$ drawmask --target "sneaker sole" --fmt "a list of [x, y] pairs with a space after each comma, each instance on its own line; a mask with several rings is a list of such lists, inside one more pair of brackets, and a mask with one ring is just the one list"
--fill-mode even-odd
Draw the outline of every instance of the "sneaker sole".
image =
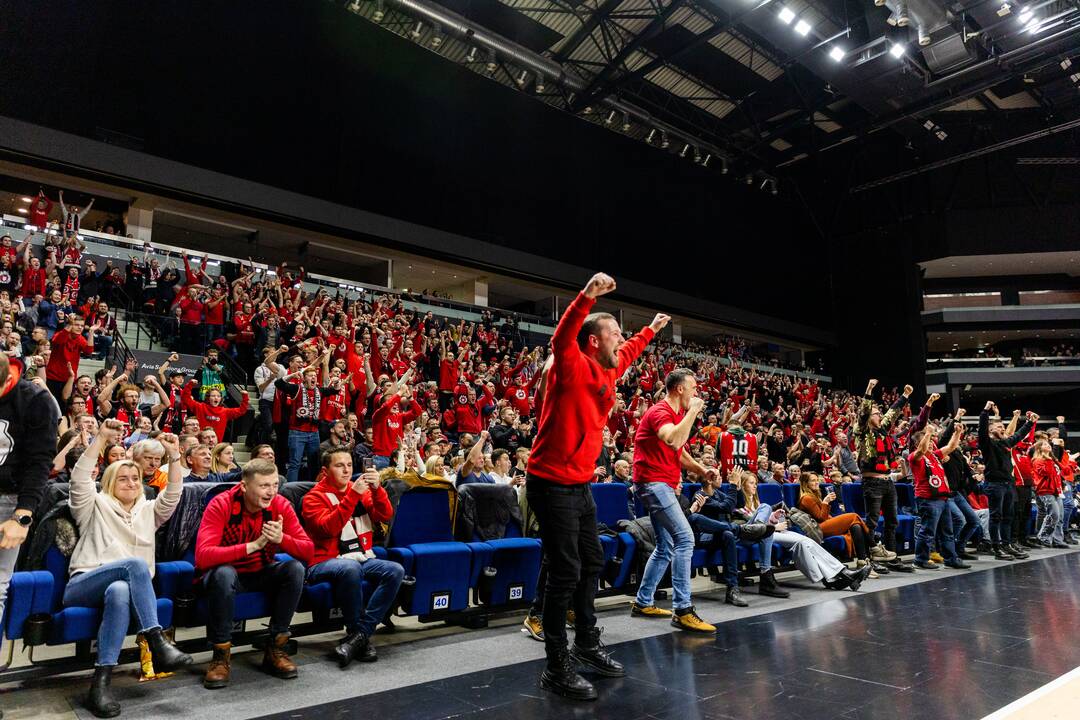
[[561, 687], [557, 686], [542, 675], [540, 679], [540, 687], [543, 689], [569, 699], [583, 701], [594, 701], [598, 699], [598, 694], [594, 688], [591, 692], [573, 692]]
[[570, 655], [573, 660], [588, 671], [606, 677], [625, 677], [625, 669], [617, 671], [596, 666], [586, 659], [571, 651]]
[[715, 634], [716, 630], [715, 627], [710, 630], [694, 628], [676, 624], [671, 625], [677, 629], [688, 632], [699, 634]]
[[631, 617], [638, 617], [650, 619], [661, 618], [670, 618], [672, 615], [672, 613], [658, 613], [652, 614], [639, 611], [631, 609]]

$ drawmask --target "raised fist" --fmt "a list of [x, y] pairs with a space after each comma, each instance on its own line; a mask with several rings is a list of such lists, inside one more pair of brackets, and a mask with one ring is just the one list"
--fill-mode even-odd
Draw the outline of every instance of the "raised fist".
[[593, 299], [611, 292], [616, 289], [616, 282], [612, 277], [604, 273], [596, 273], [590, 280], [582, 292], [585, 296]]

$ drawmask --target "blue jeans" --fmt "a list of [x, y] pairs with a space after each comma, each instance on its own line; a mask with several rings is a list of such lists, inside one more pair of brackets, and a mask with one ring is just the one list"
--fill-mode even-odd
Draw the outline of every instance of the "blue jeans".
[[1063, 506], [1063, 516], [1062, 521], [1063, 531], [1067, 533], [1075, 509], [1074, 498], [1074, 489], [1071, 483], [1066, 482], [1062, 484], [1064, 489]]
[[[395, 562], [378, 559], [370, 559], [363, 562], [345, 558], [335, 558], [316, 564], [307, 570], [307, 583], [314, 584], [327, 581], [332, 585], [336, 605], [342, 609], [348, 633], [362, 632], [367, 638], [372, 636], [378, 623], [386, 616], [396, 596], [404, 575], [403, 567]], [[365, 608], [362, 585], [364, 578], [376, 585]]]
[[[761, 558], [759, 563], [761, 572], [765, 572], [771, 568], [772, 550], [775, 539], [774, 535], [770, 534], [767, 538], [759, 541]], [[747, 520], [748, 523], [767, 523], [773, 511], [770, 505], [766, 504], [760, 504], [752, 517]]]
[[99, 334], [94, 336], [94, 353], [103, 358], [107, 358], [112, 347], [113, 343], [113, 339], [111, 335], [103, 334]]
[[939, 526], [941, 526], [940, 545], [940, 551], [947, 564], [958, 562], [954, 540], [952, 517], [947, 501], [943, 499], [916, 498], [916, 503], [921, 523], [916, 537], [915, 550], [915, 557], [917, 561], [925, 562], [929, 560], [930, 550], [935, 540]]
[[974, 534], [980, 527], [979, 519], [964, 496], [958, 493], [947, 501], [952, 515], [955, 546], [958, 552], [964, 550]]
[[298, 481], [300, 467], [306, 456], [308, 464], [308, 471], [311, 475], [319, 465], [319, 435], [317, 431], [308, 432], [290, 429], [288, 435], [288, 444], [289, 452], [286, 475], [288, 483]]
[[665, 483], [652, 482], [641, 484], [638, 489], [638, 496], [649, 513], [656, 537], [656, 545], [646, 565], [635, 602], [640, 606], [654, 606], [654, 594], [670, 563], [671, 566], [673, 593], [673, 608], [680, 610], [691, 606], [690, 569], [694, 545], [693, 531], [680, 506], [672, 488]]
[[690, 517], [690, 524], [699, 534], [699, 546], [711, 551], [719, 549], [723, 552], [724, 576], [725, 584], [729, 587], [738, 587], [738, 572], [737, 545], [733, 526], [729, 523], [716, 520], [694, 512]]
[[105, 564], [95, 569], [72, 576], [66, 586], [63, 598], [63, 606], [102, 608], [102, 616], [97, 636], [98, 644], [96, 666], [110, 666], [117, 664], [123, 643], [133, 619], [140, 633], [160, 627], [157, 615], [156, 598], [147, 564], [141, 559], [129, 558]]

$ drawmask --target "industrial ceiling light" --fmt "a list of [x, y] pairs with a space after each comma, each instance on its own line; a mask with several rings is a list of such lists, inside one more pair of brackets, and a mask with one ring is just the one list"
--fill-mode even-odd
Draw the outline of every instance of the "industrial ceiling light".
[[794, 19], [796, 15], [791, 9], [785, 6], [786, 7], [782, 7], [778, 14], [778, 17], [781, 22], [785, 24], [790, 24]]
[[378, 0], [376, 9], [373, 13], [372, 17], [373, 21], [377, 23], [381, 23], [385, 16], [385, 8], [383, 4], [383, 0]]
[[656, 134], [657, 130], [655, 128], [651, 130], [646, 138], [646, 143], [651, 145]]
[[1004, 17], [1011, 13], [1011, 5], [1007, 2], [1003, 2], [1002, 4], [996, 12], [999, 17]]
[[545, 81], [543, 75], [538, 74], [536, 79], [535, 88], [536, 93], [543, 93], [546, 89]]
[[906, 49], [906, 44], [902, 43], [894, 42], [890, 48], [889, 52], [893, 57], [898, 59], [904, 56]]
[[466, 64], [471, 64], [475, 62], [477, 56], [478, 48], [474, 46], [470, 48], [470, 49], [464, 60]]
[[632, 127], [629, 113], [624, 113], [623, 118], [623, 122], [620, 129], [624, 132], [628, 132]]
[[488, 56], [488, 60], [485, 67], [488, 73], [494, 74], [498, 67], [496, 55], [494, 51], [490, 51]]
[[679, 154], [680, 158], [685, 158], [689, 152], [690, 146], [689, 144], [685, 144], [684, 147]]
[[836, 62], [840, 62], [844, 57], [846, 53], [843, 49], [838, 46], [833, 46], [829, 52], [829, 57]]
[[747, 186], [752, 186], [754, 182], [754, 177], [752, 174], [748, 174], [745, 178], [745, 182]]
[[528, 78], [528, 71], [523, 70], [516, 79], [515, 82], [519, 88], [524, 88]]
[[613, 109], [604, 120], [604, 124], [609, 126], [613, 124], [616, 117], [616, 113]]
[[670, 142], [666, 132], [662, 130], [661, 133], [661, 142], [660, 146], [662, 149], [666, 149], [670, 146]]
[[361, 3], [360, 4], [360, 0], [352, 0], [349, 5], [348, 9], [353, 12], [359, 12]]
[[811, 25], [804, 20], [800, 19], [794, 28], [795, 32], [804, 37], [809, 33], [811, 29]]
[[1070, 58], [1064, 58], [1060, 63], [1060, 65], [1063, 70], [1067, 70], [1071, 67], [1072, 63]]
[[695, 148], [693, 155], [693, 160], [695, 164], [701, 164], [702, 160], [702, 157], [699, 149]]
[[410, 30], [409, 35], [414, 41], [419, 39], [421, 36], [423, 28], [423, 23], [418, 21], [414, 27]]
[[904, 27], [908, 26], [910, 23], [910, 18], [908, 14], [907, 3], [905, 2], [897, 2], [897, 7], [895, 13], [897, 26]]
[[885, 5], [886, 4], [886, 0], [874, 0], [874, 5], [880, 7]]
[[586, 106], [583, 111], [584, 115], [589, 115], [593, 114], [594, 111], [592, 106], [590, 105], [591, 106]]
[[724, 175], [728, 174], [729, 171], [728, 162], [726, 158], [721, 157], [721, 174]]
[[707, 153], [700, 164], [704, 167], [708, 167], [710, 161], [711, 161], [712, 157], [711, 153]]
[[935, 135], [939, 141], [943, 141], [947, 138], [947, 134], [944, 130], [939, 128], [935, 133]]

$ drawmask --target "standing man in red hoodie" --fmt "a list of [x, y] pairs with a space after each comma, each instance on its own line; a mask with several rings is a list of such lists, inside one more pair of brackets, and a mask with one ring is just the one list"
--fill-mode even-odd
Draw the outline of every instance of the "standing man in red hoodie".
[[[373, 453], [376, 470], [381, 470], [390, 466], [390, 455], [397, 448], [404, 433], [404, 427], [421, 415], [422, 409], [412, 397], [412, 392], [407, 384], [412, 376], [412, 369], [405, 372], [400, 379], [391, 385], [380, 399], [372, 415], [371, 424], [373, 432]], [[407, 404], [407, 409], [401, 410], [400, 404]]]
[[[386, 491], [380, 484], [378, 471], [369, 471], [352, 479], [352, 453], [346, 446], [332, 448], [322, 455], [322, 469], [314, 486], [303, 498], [302, 521], [314, 544], [314, 558], [307, 574], [308, 583], [331, 582], [335, 598], [340, 598], [346, 626], [346, 636], [332, 651], [342, 669], [355, 658], [363, 662], [375, 662], [378, 656], [369, 641], [379, 622], [385, 617], [396, 597], [404, 575], [403, 567], [398, 563], [377, 558], [373, 551], [373, 522], [390, 522], [393, 510]], [[362, 584], [366, 579], [374, 588], [365, 606]]]
[[[589, 313], [597, 298], [616, 289], [614, 278], [598, 272], [566, 310], [551, 340], [554, 362], [547, 379], [538, 430], [527, 470], [526, 497], [538, 520], [548, 572], [543, 612], [547, 666], [540, 678], [541, 687], [572, 699], [591, 700], [598, 698], [594, 686], [575, 671], [577, 662], [606, 677], [624, 676], [623, 666], [612, 659], [600, 642], [594, 611], [595, 594], [603, 560], [597, 529], [596, 507], [589, 486], [602, 445], [602, 430], [615, 400], [616, 382], [670, 318], [659, 313], [651, 325], [625, 341], [617, 320], [608, 313]], [[569, 650], [564, 621], [572, 601], [575, 614], [576, 635], [573, 649]]]
[[[196, 568], [202, 579], [209, 606], [207, 636], [213, 647], [213, 657], [204, 678], [204, 686], [210, 689], [225, 687], [229, 683], [231, 641], [236, 593], [262, 591], [271, 595], [270, 634], [263, 660], [263, 670], [282, 679], [297, 678], [296, 667], [285, 651], [292, 619], [304, 585], [305, 565], [311, 562], [314, 546], [298, 520], [290, 502], [278, 493], [278, 471], [273, 462], [254, 458], [244, 466], [240, 482], [233, 489], [217, 495], [208, 503], [198, 530], [195, 557]], [[294, 559], [283, 562], [275, 560], [278, 552], [286, 553]]]

